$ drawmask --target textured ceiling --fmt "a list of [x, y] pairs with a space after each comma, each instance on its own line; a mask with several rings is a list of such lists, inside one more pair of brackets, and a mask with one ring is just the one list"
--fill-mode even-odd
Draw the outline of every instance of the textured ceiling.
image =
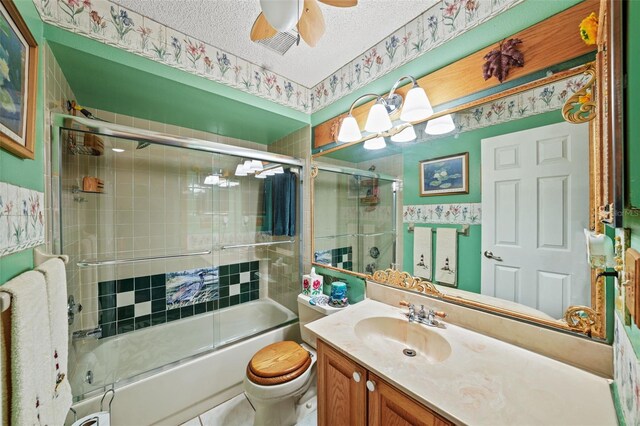
[[249, 38], [250, 29], [260, 11], [259, 0], [115, 0], [120, 4], [132, 10], [193, 37], [234, 54], [244, 59], [269, 69], [307, 87], [312, 87], [359, 55], [432, 6], [436, 0], [359, 0], [358, 5], [352, 8], [336, 8], [320, 3], [326, 23], [326, 32], [315, 48], [310, 48], [302, 41], [298, 47], [294, 46], [283, 56], [254, 43]]

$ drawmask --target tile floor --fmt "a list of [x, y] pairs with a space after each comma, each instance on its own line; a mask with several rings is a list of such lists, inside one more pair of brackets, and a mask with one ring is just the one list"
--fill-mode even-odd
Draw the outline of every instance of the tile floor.
[[[255, 415], [255, 411], [246, 397], [243, 393], [221, 404], [193, 419], [180, 426], [252, 426]], [[317, 411], [313, 410], [306, 415], [296, 426], [316, 426], [317, 422]]]

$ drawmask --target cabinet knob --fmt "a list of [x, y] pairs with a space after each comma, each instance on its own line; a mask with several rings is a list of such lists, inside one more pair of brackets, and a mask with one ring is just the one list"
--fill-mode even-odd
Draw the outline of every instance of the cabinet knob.
[[352, 374], [353, 380], [357, 383], [359, 383], [361, 379], [361, 377], [360, 373], [356, 372], [353, 372], [353, 376]]
[[375, 390], [375, 382], [370, 380], [367, 380], [366, 385], [367, 389], [371, 392], [374, 392]]

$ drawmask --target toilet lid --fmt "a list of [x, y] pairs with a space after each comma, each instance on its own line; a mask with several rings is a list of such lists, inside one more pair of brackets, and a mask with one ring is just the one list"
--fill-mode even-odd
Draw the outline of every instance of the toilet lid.
[[291, 341], [284, 341], [269, 345], [257, 352], [250, 361], [247, 367], [247, 373], [250, 379], [256, 383], [261, 384], [268, 385], [284, 383], [298, 377], [305, 372], [311, 363], [310, 353], [303, 348], [298, 343]]

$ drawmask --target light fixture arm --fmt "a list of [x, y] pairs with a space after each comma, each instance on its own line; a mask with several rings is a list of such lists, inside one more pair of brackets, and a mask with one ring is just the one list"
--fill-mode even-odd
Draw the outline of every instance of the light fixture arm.
[[395, 92], [398, 88], [399, 87], [401, 82], [407, 79], [411, 80], [413, 84], [412, 88], [413, 87], [417, 87], [419, 86], [416, 79], [413, 76], [407, 75], [398, 79], [394, 84], [386, 97], [390, 97], [395, 94]]
[[386, 105], [385, 99], [381, 96], [376, 94], [369, 93], [371, 94], [366, 94], [362, 95], [355, 100], [350, 107], [348, 115], [352, 115], [352, 112], [355, 107], [359, 105], [356, 105], [363, 99], [371, 97], [375, 97], [376, 98], [376, 102], [380, 102]]

